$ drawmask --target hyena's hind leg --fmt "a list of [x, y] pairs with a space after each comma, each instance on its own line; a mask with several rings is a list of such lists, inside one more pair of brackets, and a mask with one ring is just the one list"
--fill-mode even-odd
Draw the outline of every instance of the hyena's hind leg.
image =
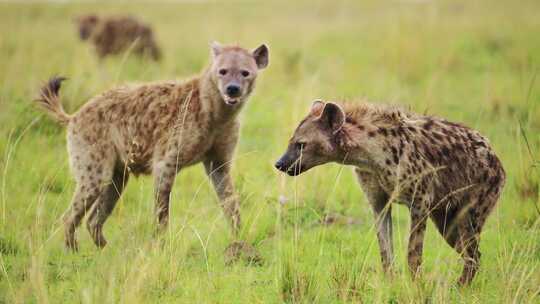
[[461, 253], [464, 263], [462, 274], [458, 281], [459, 285], [466, 285], [471, 282], [479, 268], [481, 254], [479, 250], [480, 232], [470, 217], [460, 223], [458, 228], [459, 236], [455, 247], [457, 252]]
[[456, 245], [456, 250], [461, 253], [464, 260], [464, 265], [462, 274], [458, 282], [461, 285], [468, 285], [474, 278], [479, 268], [481, 254], [479, 250], [480, 234], [487, 218], [495, 206], [498, 200], [500, 192], [500, 188], [496, 189], [489, 189], [477, 196], [476, 201], [472, 201], [472, 207], [468, 208], [466, 214], [458, 227], [459, 235], [458, 241]]
[[463, 272], [459, 280], [459, 284], [463, 285], [469, 283], [475, 275], [478, 269], [480, 257], [479, 244], [481, 227], [477, 225], [478, 221], [475, 211], [471, 210], [465, 210], [460, 212], [454, 208], [444, 211], [439, 210], [432, 212], [431, 217], [441, 234], [449, 245], [456, 250], [457, 253], [461, 255], [464, 260], [464, 265]]
[[90, 189], [86, 184], [78, 183], [69, 208], [65, 213], [63, 217], [65, 232], [65, 244], [67, 248], [76, 251], [78, 250], [78, 244], [76, 239], [75, 232], [81, 221], [84, 216], [98, 197], [100, 190], [97, 188]]
[[96, 246], [103, 249], [107, 243], [102, 231], [103, 226], [107, 219], [115, 208], [116, 204], [122, 193], [128, 181], [129, 175], [126, 168], [121, 165], [117, 165], [114, 170], [113, 177], [109, 184], [105, 185], [103, 191], [101, 192], [94, 205], [87, 220], [87, 228]]
[[487, 195], [479, 195], [467, 202], [459, 209], [455, 207], [444, 210], [439, 210], [432, 212], [432, 219], [440, 232], [450, 246], [454, 248], [464, 259], [464, 265], [462, 274], [458, 282], [461, 285], [467, 285], [473, 280], [479, 268], [481, 254], [479, 250], [480, 234], [488, 216], [498, 200], [498, 194], [491, 193]]
[[159, 61], [161, 58], [161, 52], [159, 48], [156, 44], [154, 40], [152, 38], [148, 38], [142, 41], [141, 42], [142, 46], [139, 52], [138, 52], [141, 56], [150, 58], [151, 59], [155, 61]]
[[103, 142], [99, 143], [95, 141], [90, 142], [72, 130], [68, 130], [68, 148], [70, 156], [70, 164], [77, 186], [70, 206], [63, 216], [65, 231], [65, 243], [68, 248], [74, 250], [78, 249], [75, 233], [83, 218], [93, 205], [104, 189], [104, 187], [112, 178], [114, 166], [114, 155]]
[[[112, 168], [108, 168], [106, 164], [101, 163], [83, 164], [80, 163], [75, 165], [74, 171], [75, 173], [77, 185], [70, 207], [66, 212], [63, 217], [65, 229], [65, 242], [67, 247], [73, 250], [77, 250], [78, 246], [75, 235], [76, 230], [80, 224], [82, 219], [94, 204], [103, 191], [104, 187], [110, 179], [112, 174]], [[85, 173], [81, 173], [81, 171], [86, 171]]]
[[459, 237], [458, 228], [456, 217], [457, 208], [454, 206], [446, 206], [430, 211], [430, 217], [433, 222], [441, 235], [450, 246], [454, 248]]

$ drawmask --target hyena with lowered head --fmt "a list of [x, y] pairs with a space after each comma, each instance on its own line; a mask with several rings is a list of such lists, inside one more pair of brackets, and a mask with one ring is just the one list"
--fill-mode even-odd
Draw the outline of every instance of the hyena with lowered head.
[[131, 16], [119, 16], [101, 17], [91, 14], [78, 17], [75, 20], [78, 27], [80, 39], [84, 41], [89, 40], [94, 46], [97, 54], [100, 59], [110, 55], [120, 54], [132, 48], [133, 53], [139, 56], [148, 56], [157, 62], [161, 57], [161, 52], [155, 40], [153, 31], [149, 25], [145, 24]]
[[369, 104], [347, 105], [341, 106], [335, 103], [317, 100], [313, 104], [309, 114], [296, 129], [286, 152], [274, 166], [292, 176], [302, 173], [315, 166], [330, 162], [354, 166], [358, 180], [375, 214], [380, 251], [384, 270], [388, 270], [392, 264], [393, 256], [391, 205], [393, 201], [405, 204], [410, 209], [411, 223], [408, 250], [408, 265], [414, 276], [418, 273], [422, 258], [423, 242], [427, 218], [431, 218], [444, 238], [464, 258], [464, 269], [458, 283], [467, 285], [473, 278], [478, 270], [480, 257], [479, 246], [479, 236], [487, 217], [497, 202], [505, 182], [505, 172], [499, 160], [490, 147], [487, 139], [477, 132], [462, 125], [431, 116], [421, 116], [388, 106], [380, 106]]
[[263, 44], [252, 52], [236, 46], [224, 46], [214, 43], [212, 47], [212, 63], [200, 76], [185, 82], [171, 81], [116, 87], [91, 99], [74, 114], [70, 115], [63, 110], [58, 92], [63, 78], [54, 77], [42, 88], [37, 103], [57, 121], [67, 126], [67, 143], [71, 169], [77, 185], [70, 207], [64, 215], [66, 247], [77, 250], [75, 231], [88, 211], [87, 227], [97, 247], [102, 247], [107, 244], [102, 232], [102, 227], [114, 208], [131, 174], [152, 174], [155, 182], [156, 212], [160, 229], [168, 223], [170, 193], [176, 174], [183, 168], [202, 162], [214, 186], [225, 213], [229, 219], [236, 236], [240, 226], [239, 204], [233, 188], [230, 172], [232, 158], [239, 134], [239, 121], [237, 116], [255, 87], [255, 82], [259, 71], [268, 65], [269, 53], [267, 46]]

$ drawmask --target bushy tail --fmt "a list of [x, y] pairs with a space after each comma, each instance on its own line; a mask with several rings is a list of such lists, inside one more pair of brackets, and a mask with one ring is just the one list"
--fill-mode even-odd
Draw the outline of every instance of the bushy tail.
[[70, 115], [65, 112], [61, 103], [59, 93], [61, 86], [62, 81], [66, 80], [68, 78], [57, 76], [55, 76], [50, 78], [46, 84], [42, 87], [40, 91], [39, 96], [35, 101], [39, 106], [45, 110], [48, 115], [58, 122], [63, 125], [67, 125], [70, 120]]

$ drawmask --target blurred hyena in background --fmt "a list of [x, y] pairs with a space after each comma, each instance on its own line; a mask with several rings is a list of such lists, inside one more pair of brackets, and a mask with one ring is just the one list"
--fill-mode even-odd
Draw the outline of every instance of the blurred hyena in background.
[[138, 56], [149, 57], [156, 61], [161, 58], [161, 52], [155, 40], [154, 33], [150, 26], [142, 22], [131, 16], [116, 16], [102, 17], [91, 14], [78, 17], [75, 20], [78, 27], [80, 39], [84, 41], [89, 40], [94, 46], [97, 54], [100, 59], [110, 55], [117, 55], [129, 50]]
[[413, 275], [417, 274], [422, 260], [423, 242], [427, 219], [431, 218], [449, 245], [464, 257], [464, 268], [459, 284], [469, 284], [478, 270], [480, 257], [479, 246], [479, 236], [486, 219], [496, 204], [505, 182], [505, 172], [498, 158], [490, 147], [488, 140], [476, 131], [462, 125], [431, 116], [422, 116], [392, 107], [366, 104], [341, 106], [332, 102], [315, 101], [308, 116], [300, 123], [289, 143], [287, 151], [276, 164], [277, 169], [294, 176], [306, 171], [315, 166], [330, 162], [355, 166], [358, 180], [374, 211], [377, 221], [378, 236], [383, 266], [386, 271], [390, 267], [393, 259], [391, 208], [390, 202], [394, 201], [405, 204], [410, 210], [411, 222], [408, 250], [408, 264]]
[[235, 192], [230, 171], [235, 148], [239, 137], [240, 125], [238, 115], [253, 91], [259, 71], [267, 66], [270, 52], [265, 44], [252, 51], [236, 46], [224, 46], [212, 44], [212, 63], [201, 75], [185, 82], [168, 81], [117, 87], [98, 95], [90, 100], [74, 114], [67, 114], [63, 109], [59, 94], [62, 78], [54, 77], [41, 89], [40, 96], [36, 101], [50, 116], [67, 128], [67, 143], [71, 170], [77, 184], [71, 205], [64, 217], [66, 247], [78, 249], [75, 232], [84, 216], [88, 213], [87, 227], [96, 245], [101, 248], [107, 244], [102, 231], [104, 223], [112, 212], [127, 182], [130, 175], [153, 174], [155, 186], [155, 207], [158, 225], [162, 230], [168, 224], [170, 194], [177, 173], [182, 169], [202, 162], [219, 198], [225, 214], [229, 220], [236, 237], [240, 228], [239, 200]]

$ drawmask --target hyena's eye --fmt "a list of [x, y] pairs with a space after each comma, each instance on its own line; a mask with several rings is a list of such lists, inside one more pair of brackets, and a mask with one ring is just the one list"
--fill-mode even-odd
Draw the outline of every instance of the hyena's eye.
[[243, 77], [248, 77], [250, 74], [250, 72], [246, 70], [242, 70], [241, 73]]
[[306, 143], [304, 142], [297, 142], [296, 144], [295, 142], [296, 149], [300, 150], [304, 150], [306, 146]]
[[220, 75], [226, 75], [227, 73], [227, 69], [221, 69], [218, 71]]

